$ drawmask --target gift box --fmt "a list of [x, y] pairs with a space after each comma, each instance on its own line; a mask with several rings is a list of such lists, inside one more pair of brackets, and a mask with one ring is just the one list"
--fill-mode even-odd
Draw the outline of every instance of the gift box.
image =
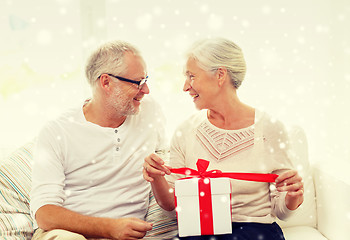
[[274, 174], [254, 173], [226, 173], [219, 170], [215, 170], [207, 171], [210, 162], [199, 158], [196, 164], [198, 170], [187, 168], [174, 168], [169, 170], [173, 173], [186, 175], [187, 177], [175, 181], [175, 200], [178, 222], [179, 237], [190, 236], [226, 234], [232, 232], [231, 213], [231, 193], [230, 178], [240, 180], [262, 182], [274, 182], [278, 175]]
[[230, 194], [231, 190], [229, 178], [192, 178], [188, 179], [183, 179], [175, 181], [176, 212], [177, 212], [179, 237], [189, 236], [223, 234], [232, 233]]

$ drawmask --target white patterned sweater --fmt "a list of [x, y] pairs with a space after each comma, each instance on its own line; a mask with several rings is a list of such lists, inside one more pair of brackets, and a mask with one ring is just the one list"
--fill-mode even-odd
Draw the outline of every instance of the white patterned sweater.
[[[210, 161], [207, 171], [217, 169], [226, 172], [269, 173], [279, 174], [285, 170], [293, 168], [288, 152], [289, 146], [287, 137], [287, 133], [282, 123], [268, 116], [266, 113], [256, 110], [255, 115], [255, 121], [254, 125], [238, 130], [227, 130], [221, 129], [211, 124], [207, 118], [207, 110], [202, 110], [192, 116], [178, 127], [172, 139], [170, 151], [170, 166], [174, 168], [185, 167], [196, 169], [196, 163], [198, 159], [204, 159]], [[259, 182], [254, 182], [231, 179], [232, 193], [231, 199], [232, 211], [232, 222], [247, 222], [270, 223], [274, 222], [276, 216], [284, 221], [292, 212], [285, 205], [285, 197], [286, 193], [280, 193], [276, 191], [274, 184]], [[172, 185], [175, 180], [185, 176], [172, 174], [167, 179]]]

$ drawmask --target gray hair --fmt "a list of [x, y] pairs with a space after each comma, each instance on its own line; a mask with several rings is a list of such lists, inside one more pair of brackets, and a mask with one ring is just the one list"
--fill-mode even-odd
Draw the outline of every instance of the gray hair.
[[100, 75], [104, 73], [108, 73], [118, 75], [122, 74], [126, 71], [127, 67], [124, 63], [124, 52], [130, 52], [135, 55], [140, 56], [140, 51], [129, 43], [122, 41], [114, 41], [110, 42], [104, 44], [94, 51], [89, 58], [86, 65], [85, 73], [88, 81], [90, 85], [94, 88], [97, 81]]
[[231, 41], [223, 38], [216, 38], [212, 39], [207, 39], [196, 41], [187, 53], [187, 57], [192, 58], [197, 61], [198, 65], [204, 70], [210, 72], [215, 72], [218, 68], [223, 67], [227, 69], [231, 82], [236, 89], [239, 87], [244, 79], [246, 71], [246, 65], [244, 57], [241, 48]]

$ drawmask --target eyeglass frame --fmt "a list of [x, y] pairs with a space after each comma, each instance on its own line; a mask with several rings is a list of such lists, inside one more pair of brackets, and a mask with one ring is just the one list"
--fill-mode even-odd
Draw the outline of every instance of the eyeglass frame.
[[[139, 81], [133, 80], [126, 78], [122, 77], [107, 73], [104, 73], [112, 77], [116, 78], [121, 81], [127, 82], [135, 84], [137, 84], [138, 88], [138, 89], [142, 89], [142, 88], [146, 83], [148, 79], [148, 76], [145, 77], [147, 78], [142, 79]], [[102, 75], [102, 74], [98, 77], [100, 78]]]

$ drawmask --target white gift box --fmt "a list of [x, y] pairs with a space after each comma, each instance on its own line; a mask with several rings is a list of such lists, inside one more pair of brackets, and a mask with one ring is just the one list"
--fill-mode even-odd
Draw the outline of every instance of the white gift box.
[[187, 236], [212, 235], [232, 233], [231, 212], [230, 196], [231, 192], [230, 182], [229, 178], [192, 178], [188, 179], [180, 179], [175, 182], [175, 187], [176, 207], [178, 222], [179, 237]]

